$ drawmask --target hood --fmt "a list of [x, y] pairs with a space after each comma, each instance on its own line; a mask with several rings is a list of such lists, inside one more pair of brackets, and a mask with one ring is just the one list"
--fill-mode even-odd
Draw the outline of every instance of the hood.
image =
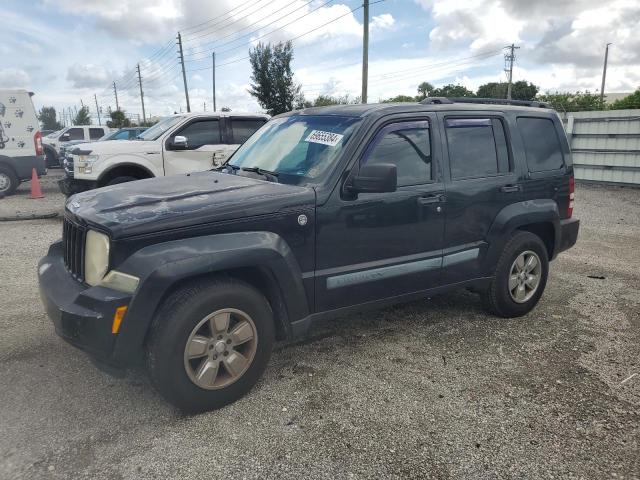
[[[149, 152], [156, 150], [160, 153], [160, 146], [155, 141], [129, 140], [109, 140], [105, 141], [95, 142], [88, 144], [85, 150], [87, 152], [90, 151], [92, 155], [104, 155], [130, 153]], [[77, 146], [73, 148], [79, 148]]]
[[288, 185], [235, 175], [209, 171], [143, 180], [110, 186], [77, 194], [69, 198], [66, 207], [67, 211], [88, 223], [97, 225], [109, 230], [114, 239], [166, 230], [273, 213], [297, 207], [309, 206], [315, 204], [315, 192], [312, 188]]

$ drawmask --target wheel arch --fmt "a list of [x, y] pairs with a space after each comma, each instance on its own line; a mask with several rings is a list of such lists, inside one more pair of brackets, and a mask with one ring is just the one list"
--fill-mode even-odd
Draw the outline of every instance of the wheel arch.
[[96, 183], [100, 187], [106, 185], [111, 180], [120, 176], [131, 176], [140, 179], [151, 178], [156, 177], [151, 170], [145, 166], [136, 163], [128, 162], [116, 164], [108, 168], [103, 172], [100, 175]]
[[554, 259], [557, 254], [557, 246], [560, 240], [560, 218], [557, 203], [550, 199], [541, 199], [514, 203], [503, 208], [495, 218], [487, 234], [488, 249], [484, 260], [482, 269], [487, 275], [492, 275], [501, 253], [510, 235], [517, 230], [528, 231], [540, 237], [546, 246], [549, 260]]
[[225, 276], [243, 281], [257, 289], [266, 297], [272, 308], [276, 321], [275, 326], [278, 339], [291, 338], [291, 323], [309, 315], [309, 307], [298, 263], [285, 241], [277, 234], [270, 232], [239, 232], [184, 239], [148, 246], [135, 253], [116, 268], [120, 271], [141, 277], [141, 281], [126, 313], [136, 320], [131, 322], [124, 321], [114, 351], [114, 358], [130, 359], [133, 353], [140, 350], [146, 339], [153, 320], [164, 299], [174, 291], [189, 283], [211, 278]]

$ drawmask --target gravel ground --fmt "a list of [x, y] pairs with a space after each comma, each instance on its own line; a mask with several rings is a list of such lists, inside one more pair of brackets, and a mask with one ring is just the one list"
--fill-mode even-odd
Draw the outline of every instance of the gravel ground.
[[[583, 220], [578, 245], [553, 263], [547, 291], [537, 308], [525, 318], [506, 320], [485, 315], [476, 296], [465, 291], [336, 321], [316, 331], [310, 341], [278, 347], [262, 381], [247, 397], [219, 411], [187, 418], [173, 410], [150, 388], [143, 374], [134, 372], [119, 380], [96, 370], [84, 355], [56, 337], [39, 301], [35, 271], [36, 262], [60, 232], [60, 220], [0, 222], [2, 285], [0, 313], [0, 478], [105, 478], [567, 478], [571, 479], [640, 478], [640, 230], [640, 189], [578, 186], [575, 214]], [[22, 196], [1, 200], [25, 208], [29, 201]]]

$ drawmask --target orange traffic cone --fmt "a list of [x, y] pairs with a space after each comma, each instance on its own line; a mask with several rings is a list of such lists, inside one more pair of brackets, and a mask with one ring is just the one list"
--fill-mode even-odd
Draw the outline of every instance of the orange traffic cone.
[[35, 168], [32, 169], [31, 190], [29, 198], [34, 199], [44, 198], [44, 195], [42, 193], [37, 173]]

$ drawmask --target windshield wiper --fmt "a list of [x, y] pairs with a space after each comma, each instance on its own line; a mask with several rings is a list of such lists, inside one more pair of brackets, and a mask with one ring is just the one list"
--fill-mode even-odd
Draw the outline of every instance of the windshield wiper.
[[238, 166], [227, 163], [226, 163], [212, 169], [214, 171], [223, 171], [229, 169], [234, 172], [240, 169]]
[[263, 176], [268, 180], [273, 182], [277, 182], [278, 173], [267, 170], [262, 169], [258, 167], [242, 167], [241, 169], [244, 171], [253, 172]]

